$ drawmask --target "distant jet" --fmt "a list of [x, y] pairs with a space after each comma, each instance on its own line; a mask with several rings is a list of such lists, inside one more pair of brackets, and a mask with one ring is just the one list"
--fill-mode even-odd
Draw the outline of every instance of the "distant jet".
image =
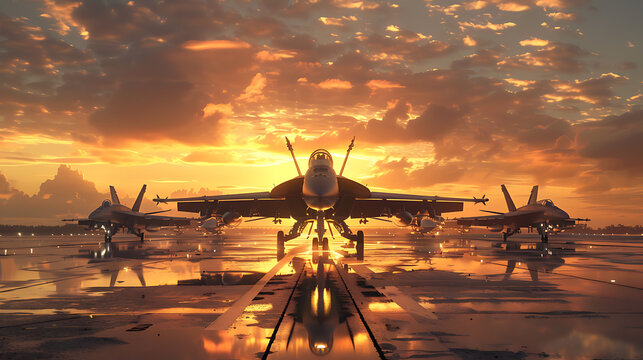
[[298, 173], [297, 177], [282, 183], [267, 192], [166, 199], [157, 197], [154, 201], [162, 203], [177, 202], [177, 210], [200, 213], [203, 218], [214, 217], [218, 224], [225, 225], [233, 224], [245, 217], [272, 218], [274, 223], [280, 223], [282, 218], [292, 218], [297, 220], [287, 235], [281, 230], [277, 235], [279, 251], [283, 251], [284, 242], [299, 237], [310, 224], [309, 236], [316, 223], [317, 236], [312, 239], [313, 249], [317, 249], [320, 242], [324, 250], [328, 250], [328, 240], [325, 236], [325, 224], [333, 236], [333, 228], [342, 236], [356, 243], [357, 252], [363, 254], [364, 242], [364, 234], [359, 230], [355, 235], [344, 221], [349, 218], [361, 219], [360, 223], [365, 223], [368, 218], [391, 218], [406, 226], [410, 226], [415, 216], [419, 215], [435, 218], [446, 212], [462, 211], [464, 201], [485, 203], [488, 199], [446, 197], [372, 192], [365, 186], [342, 176], [350, 152], [354, 145], [354, 138], [351, 142], [339, 174], [335, 173], [332, 156], [327, 150], [321, 149], [315, 150], [310, 156], [306, 173], [302, 175], [291, 145], [286, 137], [286, 145], [292, 156]]
[[114, 187], [110, 185], [111, 201], [105, 199], [99, 207], [91, 212], [87, 218], [81, 219], [63, 219], [63, 221], [76, 221], [80, 225], [87, 226], [94, 229], [101, 228], [105, 230], [105, 241], [110, 243], [112, 236], [122, 228], [127, 228], [129, 233], [137, 235], [143, 241], [145, 238], [145, 231], [157, 231], [159, 227], [172, 226], [186, 226], [190, 225], [192, 219], [180, 217], [163, 216], [153, 215], [171, 210], [166, 210], [144, 213], [139, 211], [146, 188], [144, 184], [134, 204], [131, 209], [121, 204]]
[[504, 184], [501, 188], [505, 197], [509, 212], [505, 213], [484, 210], [480, 210], [497, 215], [456, 218], [458, 225], [471, 226], [484, 226], [488, 227], [490, 231], [499, 232], [506, 230], [503, 234], [503, 240], [506, 241], [508, 237], [516, 233], [520, 233], [521, 228], [528, 228], [530, 232], [532, 228], [536, 228], [541, 237], [541, 242], [548, 242], [548, 237], [549, 233], [559, 231], [565, 228], [575, 225], [575, 221], [591, 221], [587, 219], [570, 218], [566, 212], [555, 206], [553, 202], [549, 199], [537, 201], [538, 187], [537, 185], [533, 187], [527, 204], [517, 209]]

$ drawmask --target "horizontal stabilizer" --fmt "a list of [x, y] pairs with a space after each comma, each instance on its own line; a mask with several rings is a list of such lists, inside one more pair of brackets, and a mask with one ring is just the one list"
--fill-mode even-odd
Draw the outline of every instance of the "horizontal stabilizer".
[[485, 210], [481, 210], [479, 211], [495, 214], [502, 215], [505, 213], [495, 211]]
[[168, 210], [163, 210], [151, 212], [145, 213], [145, 215], [149, 215], [161, 213], [168, 212], [172, 210], [170, 209], [166, 209]]

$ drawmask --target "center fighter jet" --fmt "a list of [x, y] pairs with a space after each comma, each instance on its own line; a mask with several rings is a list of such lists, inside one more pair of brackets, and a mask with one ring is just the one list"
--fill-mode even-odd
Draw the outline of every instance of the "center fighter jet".
[[324, 250], [328, 250], [328, 240], [325, 236], [327, 225], [332, 237], [334, 228], [341, 236], [356, 242], [357, 252], [363, 254], [364, 244], [364, 234], [361, 230], [354, 234], [346, 223], [347, 218], [358, 218], [362, 224], [370, 218], [389, 218], [409, 226], [418, 215], [435, 218], [446, 212], [462, 211], [464, 202], [485, 203], [488, 198], [459, 198], [377, 192], [370, 191], [367, 187], [342, 175], [349, 155], [354, 145], [354, 137], [349, 146], [340, 171], [336, 175], [332, 156], [327, 150], [321, 149], [315, 150], [310, 156], [306, 173], [302, 174], [290, 143], [286, 137], [287, 147], [293, 158], [298, 176], [276, 186], [271, 191], [250, 193], [180, 198], [155, 198], [154, 201], [162, 203], [177, 202], [177, 210], [182, 211], [200, 213], [201, 217], [213, 217], [222, 226], [238, 223], [244, 217], [273, 218], [273, 223], [281, 223], [282, 218], [293, 218], [295, 223], [287, 234], [280, 230], [277, 235], [278, 249], [283, 250], [284, 242], [299, 237], [310, 223], [309, 235], [315, 225], [317, 236], [312, 239], [313, 249], [318, 249], [320, 241]]

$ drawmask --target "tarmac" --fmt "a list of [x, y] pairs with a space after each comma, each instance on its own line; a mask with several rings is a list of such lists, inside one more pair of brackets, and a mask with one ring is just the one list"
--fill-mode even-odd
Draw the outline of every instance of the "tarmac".
[[135, 236], [118, 234], [109, 245], [98, 235], [30, 236], [0, 236], [0, 354], [2, 359], [290, 359], [295, 358], [366, 359], [643, 359], [643, 236], [597, 236], [561, 234], [550, 237], [550, 244], [541, 244], [537, 235], [520, 234], [503, 243], [499, 234], [443, 234], [421, 238], [396, 229], [367, 229], [363, 260], [345, 238], [330, 238], [330, 251], [313, 251], [306, 235], [288, 242], [282, 255], [276, 247], [276, 230], [237, 229], [222, 235], [151, 233], [143, 244]]

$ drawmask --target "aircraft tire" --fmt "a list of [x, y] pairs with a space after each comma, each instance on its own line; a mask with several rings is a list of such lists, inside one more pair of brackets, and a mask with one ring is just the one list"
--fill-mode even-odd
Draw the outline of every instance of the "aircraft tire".
[[364, 259], [364, 234], [361, 230], [357, 232], [356, 237], [356, 247], [357, 259], [361, 261], [362, 260]]
[[324, 251], [329, 251], [329, 241], [327, 237], [324, 237], [322, 241], [323, 252]]

